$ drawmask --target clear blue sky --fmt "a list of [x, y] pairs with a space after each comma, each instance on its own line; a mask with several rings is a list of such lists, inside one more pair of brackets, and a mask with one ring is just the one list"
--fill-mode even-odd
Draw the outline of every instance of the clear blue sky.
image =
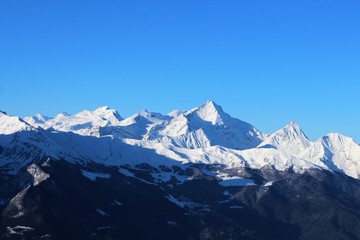
[[31, 115], [39, 112], [51, 116], [64, 111], [72, 113], [105, 105], [118, 109], [121, 115], [125, 117], [144, 109], [166, 113], [174, 109], [189, 109], [202, 104], [209, 99], [214, 100], [233, 116], [249, 122], [263, 132], [274, 132], [292, 119], [299, 123], [312, 141], [329, 132], [339, 132], [360, 141], [360, 2], [356, 0], [335, 1], [331, 0], [273, 0], [178, 0], [151, 1], [147, 0], [89, 0], [83, 1], [53, 0], [0, 0], [0, 108], [10, 114], [22, 116]]

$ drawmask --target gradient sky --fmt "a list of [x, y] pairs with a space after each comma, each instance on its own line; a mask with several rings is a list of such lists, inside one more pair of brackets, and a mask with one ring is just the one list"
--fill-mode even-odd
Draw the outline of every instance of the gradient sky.
[[228, 0], [165, 0], [161, 1], [137, 0], [88, 0], [84, 1], [52, 0], [0, 0], [0, 108], [12, 115], [28, 116], [39, 112], [49, 116], [62, 112], [76, 113], [84, 109], [92, 109], [105, 105], [116, 108], [124, 118], [143, 109], [165, 113], [175, 109], [189, 109], [200, 105], [211, 98], [231, 115], [251, 123], [261, 131], [269, 133], [279, 129], [291, 120], [295, 120], [303, 129], [310, 139], [314, 140], [329, 132], [339, 132], [360, 141], [360, 2], [356, 0], [335, 1], [331, 0]]

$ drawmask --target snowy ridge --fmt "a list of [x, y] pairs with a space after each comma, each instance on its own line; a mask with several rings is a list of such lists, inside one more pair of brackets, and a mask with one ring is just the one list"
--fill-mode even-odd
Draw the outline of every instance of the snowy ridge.
[[15, 133], [21, 131], [28, 131], [33, 130], [33, 127], [27, 123], [23, 120], [18, 117], [14, 116], [9, 116], [4, 112], [0, 111], [0, 134], [4, 134], [6, 135]]
[[217, 145], [235, 149], [246, 149], [255, 147], [262, 142], [263, 136], [259, 131], [249, 124], [240, 120], [233, 118], [222, 110], [222, 108], [211, 101], [207, 101], [205, 104], [199, 107], [183, 113], [173, 118], [165, 128], [160, 133], [159, 135], [171, 137], [179, 146], [187, 148], [197, 148], [206, 147], [210, 145]]
[[293, 121], [292, 121], [283, 128], [272, 134], [257, 147], [272, 147], [277, 149], [287, 154], [292, 155], [298, 154], [302, 151], [310, 146], [311, 142], [307, 138], [299, 126]]
[[81, 135], [92, 136], [99, 136], [99, 128], [108, 125], [113, 125], [119, 123], [122, 119], [117, 111], [106, 106], [105, 106], [95, 109], [97, 110], [91, 111], [85, 110], [74, 115], [71, 115], [67, 113], [61, 113], [56, 116], [52, 118], [47, 117], [40, 114], [37, 114], [31, 117], [24, 118], [24, 120], [35, 127], [40, 127], [44, 129], [49, 129], [51, 128], [58, 131], [69, 132], [73, 132]]
[[23, 119], [9, 116], [1, 111], [0, 116], [0, 168], [17, 169], [31, 162], [35, 158], [51, 157], [57, 159], [64, 159], [71, 162], [94, 162], [105, 165], [118, 166], [145, 163], [154, 166], [165, 165], [169, 166], [193, 163], [220, 164], [229, 168], [249, 168], [260, 169], [269, 166], [280, 171], [291, 170], [301, 172], [314, 168], [342, 172], [354, 178], [360, 178], [360, 146], [350, 138], [337, 134], [329, 134], [313, 142], [309, 141], [300, 127], [293, 121], [281, 129], [270, 135], [263, 134], [250, 124], [232, 117], [223, 111], [222, 107], [211, 101], [207, 101], [204, 105], [187, 111], [176, 110], [166, 115], [158, 113], [152, 113], [145, 110], [125, 119], [121, 118], [117, 111], [108, 107], [101, 107], [93, 111], [86, 110], [73, 115], [63, 113], [51, 118], [39, 114]]
[[342, 135], [338, 133], [332, 133], [326, 135], [313, 143], [311, 147], [310, 147], [300, 154], [302, 159], [308, 159], [315, 164], [324, 168], [336, 171], [342, 172], [352, 177], [356, 178], [360, 178], [360, 146], [352, 139], [348, 137]]

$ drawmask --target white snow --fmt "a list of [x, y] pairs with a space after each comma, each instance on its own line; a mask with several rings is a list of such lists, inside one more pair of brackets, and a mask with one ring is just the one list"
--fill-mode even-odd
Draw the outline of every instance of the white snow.
[[286, 154], [291, 155], [295, 155], [306, 149], [312, 145], [301, 129], [299, 125], [298, 125], [292, 120], [288, 125], [276, 132], [272, 134], [257, 147], [273, 147]]
[[27, 232], [32, 231], [35, 229], [30, 227], [25, 226], [17, 225], [19, 226], [12, 227], [8, 226], [7, 229], [7, 234], [12, 235], [22, 235]]
[[269, 187], [273, 185], [273, 182], [271, 181], [267, 182], [263, 185], [266, 187]]
[[224, 177], [220, 183], [219, 184], [223, 186], [249, 186], [256, 185], [252, 179], [248, 179], [239, 177]]
[[131, 172], [128, 170], [124, 168], [120, 168], [119, 171], [121, 173], [125, 175], [126, 176], [135, 178], [135, 175]]
[[224, 191], [223, 194], [224, 196], [228, 197], [228, 199], [221, 201], [218, 202], [222, 204], [223, 203], [227, 203], [233, 200], [234, 198], [234, 196], [227, 191]]
[[337, 133], [332, 133], [326, 135], [320, 139], [314, 142], [311, 147], [307, 149], [299, 155], [302, 159], [306, 159], [311, 162], [323, 168], [335, 171], [343, 172], [348, 175], [355, 178], [359, 178], [360, 174], [360, 147], [354, 140], [350, 138]]
[[235, 209], [242, 209], [243, 207], [242, 206], [238, 206], [234, 205], [235, 206], [231, 206], [228, 208]]
[[199, 117], [203, 120], [209, 122], [214, 125], [221, 125], [225, 124], [224, 121], [223, 117], [221, 115], [223, 112], [222, 108], [214, 103], [213, 101], [209, 100], [202, 106], [198, 108], [194, 109], [194, 110]]
[[83, 170], [81, 170], [83, 176], [87, 177], [88, 178], [93, 181], [96, 181], [98, 177], [99, 178], [109, 178], [112, 176], [109, 174], [103, 173], [91, 172]]
[[177, 224], [177, 222], [173, 221], [167, 221], [167, 224], [171, 226], [176, 226]]
[[[290, 168], [295, 171], [301, 173], [308, 169], [315, 168], [342, 172], [354, 178], [360, 178], [360, 146], [350, 138], [335, 133], [327, 135], [314, 142], [309, 141], [304, 133], [296, 123], [292, 121], [283, 128], [270, 135], [262, 133], [250, 124], [234, 118], [224, 112], [222, 108], [212, 101], [208, 101], [202, 106], [186, 111], [175, 110], [167, 115], [142, 111], [126, 119], [122, 119], [116, 110], [105, 107], [101, 107], [93, 111], [86, 110], [73, 115], [63, 113], [51, 118], [38, 114], [24, 120], [0, 112], [0, 167], [8, 166], [9, 172], [14, 174], [33, 159], [41, 157], [50, 157], [56, 159], [65, 159], [71, 162], [93, 162], [110, 166], [134, 165], [145, 162], [152, 166], [181, 166], [188, 163], [220, 164], [228, 168], [238, 168], [247, 167], [257, 169], [269, 166], [282, 171]], [[181, 182], [185, 181], [186, 177], [171, 173], [157, 173], [152, 176], [159, 182], [168, 182], [173, 175]], [[219, 178], [223, 180], [221, 184], [234, 184], [238, 185], [253, 184], [251, 180], [229, 179], [224, 175], [217, 174]], [[112, 177], [108, 174], [83, 171], [83, 175], [92, 180]], [[41, 182], [45, 175], [39, 176], [34, 168], [30, 173]], [[128, 176], [136, 177], [130, 172], [121, 167], [120, 172]], [[45, 131], [37, 127], [50, 130]]]
[[110, 214], [106, 213], [106, 212], [99, 208], [96, 209], [96, 210], [99, 215], [106, 217], [110, 216]]
[[192, 202], [193, 201], [186, 200], [182, 200], [176, 199], [173, 195], [169, 195], [165, 197], [167, 198], [167, 199], [177, 205], [182, 208], [187, 208], [185, 207], [192, 208], [204, 208], [204, 206], [200, 204]]
[[97, 230], [98, 231], [110, 229], [112, 229], [112, 226], [104, 226], [102, 227], [98, 227]]
[[46, 129], [54, 129], [58, 131], [69, 132], [73, 132], [81, 135], [90, 136], [100, 136], [100, 131], [99, 133], [100, 128], [110, 124], [110, 125], [117, 124], [122, 120], [121, 116], [119, 115], [117, 111], [106, 106], [104, 106], [92, 111], [85, 110], [74, 115], [63, 113], [59, 114], [53, 118], [45, 117], [39, 114], [33, 116], [24, 118], [24, 120], [35, 127], [40, 127]]
[[240, 120], [233, 118], [222, 110], [222, 108], [211, 101], [207, 101], [204, 105], [185, 112], [173, 118], [159, 133], [162, 137], [170, 137], [172, 141], [176, 143], [177, 146], [185, 148], [199, 148], [217, 145], [220, 145], [228, 148], [241, 149], [253, 148], [261, 143], [263, 136], [259, 131], [249, 124]]
[[188, 176], [179, 175], [172, 172], [161, 172], [157, 173], [151, 173], [152, 177], [154, 178], [156, 182], [168, 182], [174, 177], [178, 183], [178, 184], [182, 184], [183, 183], [187, 180], [188, 180]]
[[115, 200], [114, 199], [113, 203], [110, 204], [113, 205], [121, 206], [124, 204], [122, 202]]
[[1, 134], [6, 135], [13, 134], [20, 131], [26, 131], [35, 130], [35, 129], [25, 122], [25, 121], [18, 117], [14, 116], [10, 116], [0, 111], [0, 136]]

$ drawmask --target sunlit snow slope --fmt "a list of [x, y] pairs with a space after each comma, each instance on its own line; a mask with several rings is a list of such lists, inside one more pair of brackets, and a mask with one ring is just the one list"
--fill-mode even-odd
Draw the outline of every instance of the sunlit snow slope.
[[189, 163], [222, 164], [227, 168], [244, 167], [259, 169], [265, 167], [270, 167], [280, 171], [290, 169], [300, 173], [311, 168], [317, 168], [341, 172], [355, 178], [359, 178], [360, 170], [360, 146], [352, 139], [336, 133], [329, 134], [314, 142], [310, 141], [298, 125], [293, 121], [281, 129], [272, 134], [266, 134], [262, 133], [250, 124], [232, 117], [223, 111], [222, 107], [211, 101], [207, 101], [204, 105], [187, 111], [176, 110], [166, 115], [142, 111], [124, 120], [116, 110], [108, 107], [101, 107], [93, 111], [86, 110], [73, 115], [62, 113], [54, 117], [48, 117], [38, 114], [22, 119], [18, 117], [9, 116], [4, 112], [0, 112], [0, 167], [7, 169], [12, 173], [29, 163], [31, 159], [49, 156], [56, 159], [62, 159], [72, 162], [95, 162], [100, 164], [118, 166], [126, 164], [130, 165], [145, 162], [151, 165], [181, 165]]

